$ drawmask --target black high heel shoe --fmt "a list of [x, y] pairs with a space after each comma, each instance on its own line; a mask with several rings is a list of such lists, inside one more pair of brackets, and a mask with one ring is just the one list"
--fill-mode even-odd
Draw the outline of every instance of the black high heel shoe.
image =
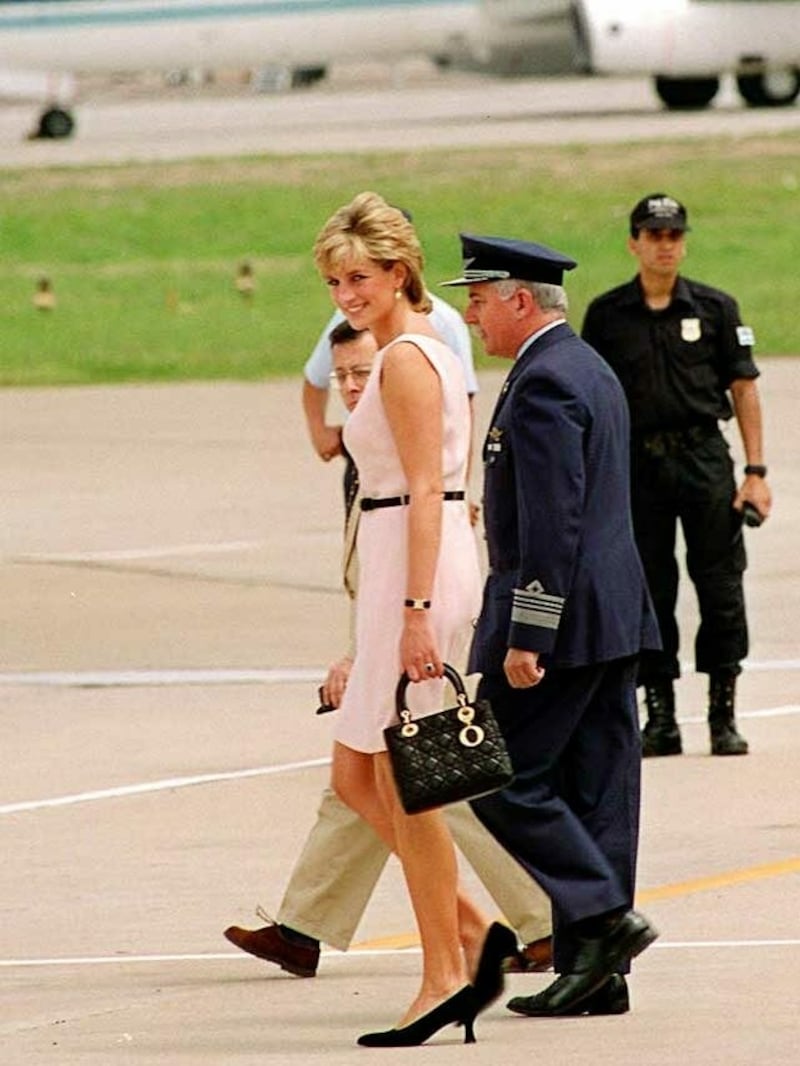
[[358, 1038], [357, 1044], [361, 1046], [374, 1047], [404, 1047], [419, 1046], [441, 1029], [450, 1024], [464, 1025], [465, 1031], [464, 1044], [475, 1043], [474, 1022], [477, 1011], [476, 998], [472, 986], [467, 985], [433, 1009], [405, 1026], [384, 1031], [364, 1034]]
[[503, 963], [506, 958], [515, 956], [518, 950], [517, 939], [511, 928], [495, 921], [489, 928], [480, 956], [473, 986], [478, 1012], [482, 1011], [501, 995], [504, 985]]

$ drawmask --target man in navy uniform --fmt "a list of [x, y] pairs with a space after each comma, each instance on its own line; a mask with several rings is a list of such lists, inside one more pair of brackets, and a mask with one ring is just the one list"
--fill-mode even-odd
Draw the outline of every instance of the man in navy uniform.
[[478, 694], [491, 702], [510, 749], [516, 777], [510, 788], [473, 802], [477, 815], [549, 894], [553, 908], [555, 982], [538, 995], [511, 999], [510, 1010], [532, 1016], [624, 1013], [629, 1008], [625, 973], [631, 960], [659, 935], [645, 917], [632, 909], [638, 840], [641, 752], [635, 695], [636, 662], [640, 649], [659, 647], [658, 631], [633, 534], [629, 495], [627, 406], [621, 386], [609, 366], [567, 326], [563, 272], [576, 266], [573, 260], [544, 246], [523, 241], [462, 235], [464, 276], [444, 284], [470, 286], [465, 320], [479, 332], [487, 354], [515, 360], [493, 414], [484, 447], [484, 517], [490, 569], [471, 653], [470, 670], [482, 673]]
[[[752, 358], [753, 330], [742, 324], [736, 301], [728, 294], [678, 274], [686, 249], [687, 213], [683, 204], [661, 192], [640, 199], [631, 212], [628, 249], [638, 262], [638, 276], [591, 301], [581, 334], [612, 366], [626, 392], [632, 423], [631, 474], [635, 534], [658, 618], [664, 651], [642, 656], [638, 680], [644, 688], [648, 719], [643, 732], [644, 756], [676, 755], [683, 749], [675, 714], [674, 680], [680, 675], [678, 627], [675, 616], [679, 579], [675, 550], [676, 526], [680, 520], [686, 546], [687, 569], [697, 593], [701, 623], [695, 638], [696, 670], [709, 675], [708, 720], [712, 755], [742, 755], [748, 752], [747, 740], [737, 731], [734, 708], [736, 681], [749, 646], [743, 587], [746, 558], [742, 524], [746, 507], [755, 525], [767, 517], [772, 503], [764, 464], [761, 409], [756, 379], [759, 372]], [[745, 454], [744, 480], [737, 488], [728, 445], [718, 427], [735, 413]]]

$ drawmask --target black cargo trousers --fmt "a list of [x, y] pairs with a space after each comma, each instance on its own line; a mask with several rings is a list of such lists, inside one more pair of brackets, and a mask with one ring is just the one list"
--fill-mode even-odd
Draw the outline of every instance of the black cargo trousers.
[[675, 612], [679, 586], [679, 565], [676, 556], [677, 524], [680, 520], [686, 551], [686, 567], [696, 592], [701, 621], [695, 639], [695, 665], [698, 673], [738, 672], [749, 647], [743, 588], [746, 559], [741, 514], [732, 507], [736, 491], [733, 463], [726, 440], [715, 426], [712, 430], [653, 433], [632, 438], [631, 493], [635, 535], [661, 631], [663, 650], [642, 652], [639, 667], [639, 684], [680, 677], [679, 630]]

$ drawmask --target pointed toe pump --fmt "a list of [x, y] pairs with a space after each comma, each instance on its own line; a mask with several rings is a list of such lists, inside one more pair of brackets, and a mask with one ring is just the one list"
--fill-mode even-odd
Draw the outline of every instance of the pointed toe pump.
[[474, 1022], [477, 1011], [476, 997], [472, 986], [468, 985], [428, 1012], [407, 1025], [385, 1031], [364, 1034], [357, 1039], [358, 1045], [368, 1047], [406, 1047], [419, 1046], [448, 1024], [463, 1025], [465, 1030], [464, 1043], [475, 1043]]
[[501, 995], [504, 985], [504, 976], [503, 965], [506, 958], [515, 956], [518, 950], [517, 939], [511, 928], [495, 921], [489, 928], [481, 953], [473, 985], [478, 1011], [485, 1009]]

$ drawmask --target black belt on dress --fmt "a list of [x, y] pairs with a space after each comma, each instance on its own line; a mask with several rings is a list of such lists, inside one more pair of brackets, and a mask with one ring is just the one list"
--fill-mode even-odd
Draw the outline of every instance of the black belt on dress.
[[[360, 507], [362, 511], [370, 511], [378, 509], [406, 505], [410, 502], [410, 495], [406, 495], [381, 498], [362, 498], [360, 502]], [[442, 497], [444, 501], [465, 500], [465, 490], [455, 490], [442, 492]]]

